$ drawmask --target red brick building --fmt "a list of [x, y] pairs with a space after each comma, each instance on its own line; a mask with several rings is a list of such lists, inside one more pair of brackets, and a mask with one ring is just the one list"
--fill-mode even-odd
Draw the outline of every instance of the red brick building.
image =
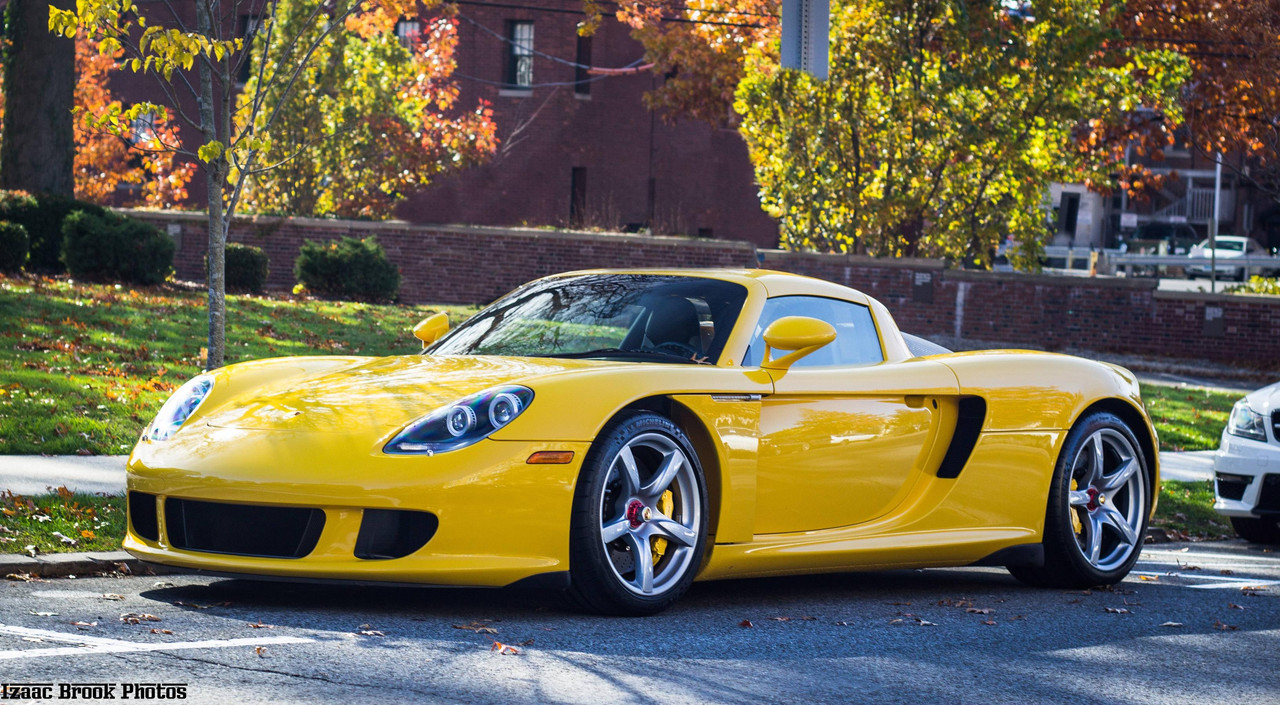
[[[581, 0], [462, 0], [457, 3], [457, 79], [462, 89], [460, 105], [474, 105], [479, 98], [490, 102], [501, 143], [490, 163], [442, 178], [424, 191], [407, 196], [396, 216], [417, 223], [590, 227], [744, 240], [765, 248], [778, 245], [778, 224], [761, 210], [746, 147], [737, 132], [687, 120], [670, 121], [644, 107], [643, 96], [663, 79], [646, 70], [624, 75], [599, 76], [580, 67], [634, 67], [643, 63], [644, 48], [629, 36], [629, 28], [609, 17], [592, 38], [578, 38], [577, 25], [584, 17]], [[112, 81], [123, 100], [160, 99], [153, 78], [121, 72]], [[241, 36], [256, 20], [247, 14], [231, 21]], [[191, 190], [190, 207], [201, 207], [204, 189], [197, 182]], [[414, 33], [416, 20], [407, 17], [396, 29], [405, 36]]]
[[579, 38], [576, 24], [583, 19], [581, 0], [540, 0], [516, 2], [459, 1], [457, 71], [465, 105], [481, 97], [492, 104], [502, 144], [491, 163], [445, 179], [404, 203], [397, 212], [408, 221], [501, 225], [582, 225], [747, 240], [764, 247], [777, 246], [778, 225], [761, 210], [745, 145], [736, 131], [685, 120], [671, 122], [645, 108], [641, 97], [662, 79], [649, 71], [619, 76], [596, 76], [570, 64], [610, 68], [640, 65], [644, 55], [643, 46], [629, 37], [629, 28], [609, 18], [591, 38]]

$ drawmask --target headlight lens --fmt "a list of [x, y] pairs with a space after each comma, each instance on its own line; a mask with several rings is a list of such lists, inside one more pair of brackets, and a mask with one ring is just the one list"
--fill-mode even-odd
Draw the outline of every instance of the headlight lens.
[[1230, 434], [1261, 441], [1266, 441], [1264, 417], [1249, 407], [1246, 400], [1242, 399], [1235, 404], [1232, 410], [1228, 424], [1228, 430]]
[[384, 452], [391, 454], [431, 454], [463, 448], [484, 439], [519, 416], [532, 403], [534, 392], [523, 386], [509, 385], [484, 391], [464, 398], [455, 403], [435, 411], [410, 424], [384, 446]]
[[167, 440], [191, 417], [208, 395], [213, 385], [213, 378], [207, 375], [200, 375], [183, 384], [164, 404], [144, 436], [153, 441]]

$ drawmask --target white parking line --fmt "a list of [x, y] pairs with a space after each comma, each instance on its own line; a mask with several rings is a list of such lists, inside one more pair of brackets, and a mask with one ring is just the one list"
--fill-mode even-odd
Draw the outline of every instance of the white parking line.
[[314, 643], [314, 639], [299, 637], [256, 637], [232, 639], [177, 642], [142, 643], [0, 624], [0, 633], [15, 635], [29, 638], [76, 644], [76, 646], [20, 650], [0, 651], [0, 660], [7, 660], [58, 656], [200, 649], [287, 644]]
[[1138, 571], [1131, 571], [1131, 575], [1153, 577], [1157, 578], [1166, 577], [1176, 577], [1184, 580], [1207, 581], [1203, 584], [1175, 585], [1196, 589], [1242, 589], [1248, 587], [1264, 587], [1274, 585], [1280, 585], [1280, 580], [1270, 580], [1217, 576], [1191, 573]]

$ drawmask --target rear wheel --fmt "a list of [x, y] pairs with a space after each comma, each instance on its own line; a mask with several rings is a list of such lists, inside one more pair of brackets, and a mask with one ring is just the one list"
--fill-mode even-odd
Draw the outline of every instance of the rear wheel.
[[1252, 543], [1267, 544], [1280, 544], [1280, 520], [1273, 519], [1255, 518], [1231, 517], [1230, 521], [1236, 533], [1242, 538]]
[[1111, 413], [1097, 412], [1081, 419], [1070, 431], [1058, 461], [1049, 495], [1043, 540], [1045, 565], [1037, 567], [1009, 567], [1010, 572], [1019, 580], [1037, 586], [1079, 588], [1116, 583], [1124, 578], [1136, 562], [1141, 549], [1149, 514], [1150, 492], [1149, 472], [1133, 432], [1123, 420]]
[[570, 549], [571, 599], [589, 611], [632, 616], [655, 614], [672, 604], [688, 589], [700, 565], [705, 547], [708, 509], [703, 472], [688, 437], [671, 420], [650, 412], [630, 412], [610, 423], [602, 433], [584, 465], [575, 493]]

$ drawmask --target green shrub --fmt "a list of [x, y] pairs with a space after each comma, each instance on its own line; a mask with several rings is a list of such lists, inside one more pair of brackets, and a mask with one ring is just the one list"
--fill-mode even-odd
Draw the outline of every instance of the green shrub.
[[295, 275], [300, 285], [310, 292], [342, 298], [352, 298], [374, 300], [393, 300], [397, 297], [401, 279], [399, 271], [387, 258], [385, 252], [374, 238], [358, 239], [344, 236], [340, 241], [324, 242], [305, 241], [294, 267]]
[[269, 258], [261, 248], [237, 243], [228, 243], [225, 252], [225, 282], [227, 290], [240, 292], [261, 293], [265, 286], [269, 273]]
[[23, 191], [0, 191], [0, 220], [5, 220], [22, 225], [26, 229], [29, 240], [30, 259], [28, 267], [33, 270], [45, 272], [61, 272], [65, 268], [60, 258], [62, 250], [62, 227], [67, 215], [77, 211], [83, 211], [98, 215], [106, 214], [107, 210], [98, 205], [61, 196], [47, 195], [34, 196]]
[[0, 221], [0, 272], [19, 272], [28, 260], [29, 246], [29, 240], [26, 230], [22, 225], [5, 221]]
[[147, 285], [159, 284], [171, 275], [175, 246], [173, 240], [161, 231], [146, 223], [109, 212], [100, 215], [85, 211], [73, 212], [67, 217], [63, 227], [63, 261], [71, 275], [81, 279], [118, 281]]

